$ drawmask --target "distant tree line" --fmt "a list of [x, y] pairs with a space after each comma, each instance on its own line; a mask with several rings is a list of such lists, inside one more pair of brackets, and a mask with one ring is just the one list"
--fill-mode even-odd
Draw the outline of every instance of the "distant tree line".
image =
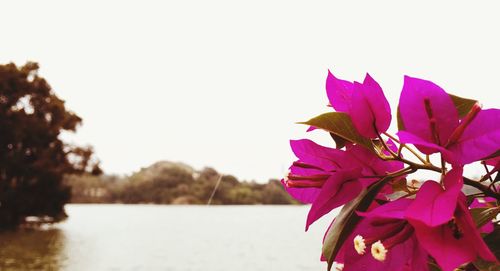
[[[103, 175], [99, 176], [89, 175], [68, 175], [65, 181], [67, 185], [72, 187], [72, 203], [124, 203], [131, 204], [142, 203], [165, 204], [205, 204], [206, 205], [221, 175], [215, 170], [209, 167], [198, 172], [185, 164], [167, 162], [159, 162], [127, 177], [122, 177]], [[253, 182], [241, 182], [233, 176], [224, 174], [210, 204], [298, 204], [284, 190], [279, 180], [272, 180], [264, 184]]]

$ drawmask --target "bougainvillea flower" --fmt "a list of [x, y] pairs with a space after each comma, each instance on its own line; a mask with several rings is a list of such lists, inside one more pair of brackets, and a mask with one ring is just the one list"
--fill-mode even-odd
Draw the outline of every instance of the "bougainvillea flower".
[[341, 169], [347, 169], [357, 167], [356, 160], [352, 159], [345, 151], [329, 148], [319, 145], [310, 140], [304, 139], [300, 140], [290, 140], [291, 148], [298, 160], [294, 162], [290, 168], [290, 172], [284, 181], [287, 192], [296, 199], [304, 203], [311, 203], [315, 200], [324, 184], [333, 173]]
[[315, 221], [332, 210], [344, 204], [358, 195], [362, 189], [362, 185], [358, 180], [361, 174], [361, 169], [356, 161], [345, 151], [324, 147], [315, 143], [310, 140], [305, 139], [290, 141], [292, 150], [299, 160], [294, 162], [290, 168], [290, 172], [283, 181], [286, 191], [295, 198], [305, 203], [312, 203], [308, 216], [306, 224], [306, 230]]
[[458, 188], [462, 186], [460, 179], [461, 177], [462, 169], [454, 169], [447, 174], [444, 179], [445, 190], [436, 182], [432, 181], [425, 182], [418, 192], [414, 201], [407, 209], [406, 217], [415, 230], [419, 242], [425, 249], [436, 261], [444, 271], [451, 271], [463, 264], [473, 261], [479, 257], [487, 261], [496, 261], [496, 259], [484, 242], [479, 233], [467, 207], [466, 202], [466, 197]]
[[424, 271], [428, 270], [428, 254], [419, 243], [416, 237], [413, 226], [406, 220], [405, 215], [407, 207], [412, 203], [412, 199], [400, 199], [395, 201], [384, 204], [366, 213], [359, 213], [363, 218], [354, 231], [342, 248], [343, 252], [342, 259], [344, 266], [344, 271], [365, 271], [388, 270], [402, 271], [406, 270], [419, 271]]
[[450, 96], [440, 87], [429, 81], [405, 76], [403, 89], [400, 97], [399, 108], [405, 131], [397, 132], [401, 142], [414, 144], [423, 154], [429, 154], [441, 152], [445, 161], [455, 165], [464, 165], [484, 158], [500, 149], [500, 126], [496, 125], [492, 126], [491, 123], [500, 123], [500, 110], [496, 109], [482, 110], [478, 104], [474, 105], [470, 112], [460, 121], [458, 112]]
[[[288, 193], [300, 201], [306, 203], [312, 203], [308, 216], [306, 224], [306, 231], [309, 225], [327, 213], [353, 199], [360, 193], [362, 189], [380, 179], [380, 177], [374, 177], [362, 178], [365, 176], [383, 175], [401, 168], [402, 164], [399, 162], [380, 160], [372, 153], [361, 147], [355, 145], [349, 146], [346, 151], [328, 148], [317, 144], [310, 140], [305, 139], [290, 141], [292, 150], [299, 160], [293, 163], [290, 169], [288, 176], [282, 181]], [[383, 191], [388, 193], [393, 191]]]
[[[312, 205], [307, 217], [306, 230], [314, 222], [332, 210], [351, 201], [340, 212], [323, 238], [323, 254], [320, 260], [328, 261], [329, 270], [360, 271], [390, 270], [403, 271], [428, 271], [435, 263], [442, 271], [452, 271], [458, 268], [475, 266], [477, 260], [499, 264], [480, 234], [493, 232], [484, 238], [494, 244], [494, 222], [497, 209], [497, 183], [488, 184], [487, 177], [491, 180], [500, 168], [500, 125], [500, 109], [482, 109], [478, 102], [451, 95], [432, 82], [406, 76], [398, 110], [399, 146], [390, 141], [382, 142], [381, 134], [393, 139], [386, 133], [391, 121], [390, 107], [379, 84], [368, 73], [362, 83], [336, 78], [329, 70], [326, 82], [327, 96], [333, 109], [340, 113], [327, 113], [304, 123], [314, 125], [331, 132], [337, 149], [326, 148], [308, 140], [291, 141], [292, 149], [298, 160], [292, 164], [288, 175], [282, 182], [289, 193], [295, 198]], [[442, 175], [439, 181], [429, 180], [418, 186], [407, 186], [405, 175], [421, 169], [439, 171]], [[413, 162], [401, 157], [401, 149], [406, 144], [412, 144], [424, 154], [441, 154], [441, 169], [431, 163], [429, 157], [423, 158], [411, 148], [409, 149], [421, 163]], [[487, 174], [475, 183], [463, 177], [463, 166], [479, 160], [486, 168]], [[466, 196], [462, 191], [464, 182], [482, 192]], [[317, 129], [312, 125], [308, 131]], [[446, 166], [451, 163], [451, 170]]]
[[329, 71], [327, 76], [326, 87], [327, 95], [332, 106], [337, 112], [344, 112], [350, 115], [353, 123], [355, 127], [361, 135], [370, 138], [377, 138], [379, 133], [385, 132], [389, 128], [391, 120], [391, 113], [390, 106], [379, 84], [367, 73], [363, 83], [345, 81], [337, 78]]

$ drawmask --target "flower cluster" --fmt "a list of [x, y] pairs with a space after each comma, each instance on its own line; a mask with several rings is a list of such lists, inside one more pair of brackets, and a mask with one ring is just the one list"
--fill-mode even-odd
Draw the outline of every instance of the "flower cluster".
[[[291, 147], [297, 159], [291, 166], [288, 174], [282, 181], [286, 191], [299, 201], [312, 204], [306, 220], [306, 231], [312, 223], [336, 208], [343, 207], [326, 232], [323, 242], [322, 260], [328, 261], [328, 270], [406, 270], [494, 270], [489, 268], [498, 268], [498, 261], [494, 253], [500, 251], [500, 227], [498, 219], [500, 198], [500, 109], [482, 109], [479, 102], [446, 93], [442, 88], [430, 81], [405, 76], [397, 110], [398, 131], [395, 136], [387, 132], [392, 120], [391, 108], [379, 84], [368, 73], [362, 83], [338, 79], [329, 71], [326, 83], [327, 96], [333, 110], [302, 123], [310, 126], [308, 131], [319, 129], [330, 133], [335, 142], [335, 148], [325, 147], [306, 139], [290, 141]], [[476, 180], [464, 177], [463, 169], [472, 163], [482, 163], [486, 173]], [[418, 181], [411, 179], [411, 174], [421, 169], [439, 172], [437, 180]]]

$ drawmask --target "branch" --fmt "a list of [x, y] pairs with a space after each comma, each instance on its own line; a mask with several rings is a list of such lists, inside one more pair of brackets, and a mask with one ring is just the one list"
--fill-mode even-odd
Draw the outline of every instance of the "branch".
[[385, 132], [384, 135], [385, 135], [394, 141], [402, 146], [402, 148], [406, 148], [408, 150], [418, 159], [424, 164], [430, 164], [430, 161], [427, 161], [422, 158], [417, 152], [410, 147], [405, 144], [400, 142], [397, 138], [393, 136], [388, 133]]
[[464, 183], [465, 184], [474, 187], [483, 192], [485, 196], [487, 196], [495, 198], [496, 200], [500, 201], [500, 194], [495, 192], [491, 190], [486, 186], [480, 183], [465, 177], [463, 177]]

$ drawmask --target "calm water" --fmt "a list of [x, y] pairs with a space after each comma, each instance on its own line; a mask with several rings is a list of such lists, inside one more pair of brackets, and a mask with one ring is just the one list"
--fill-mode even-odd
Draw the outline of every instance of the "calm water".
[[158, 270], [181, 271], [195, 270], [212, 271], [256, 271], [285, 270], [289, 271], [308, 270], [325, 270], [325, 265], [318, 260], [321, 248], [321, 239], [330, 219], [325, 219], [313, 226], [307, 234], [303, 232], [308, 206], [167, 206], [141, 205], [68, 205], [66, 209], [70, 217], [67, 221], [44, 230], [11, 232], [0, 234], [0, 270]]

